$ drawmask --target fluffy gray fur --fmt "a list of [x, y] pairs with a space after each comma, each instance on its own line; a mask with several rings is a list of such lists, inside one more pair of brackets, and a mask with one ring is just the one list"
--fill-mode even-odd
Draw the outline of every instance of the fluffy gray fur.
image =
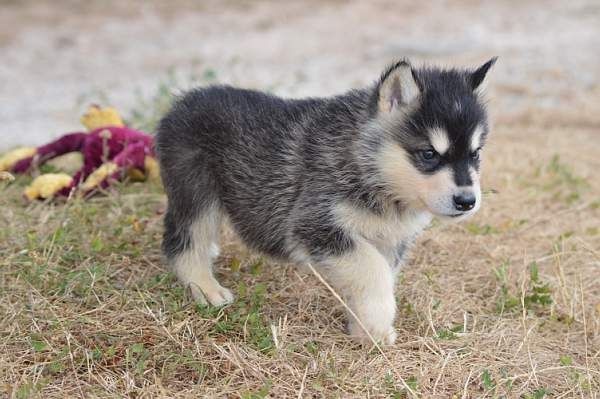
[[[368, 302], [368, 290], [378, 290], [377, 283], [364, 288], [350, 276], [350, 282], [337, 284], [349, 254], [360, 260], [371, 244], [381, 253], [391, 271], [404, 258], [406, 248], [425, 223], [403, 235], [387, 239], [385, 228], [373, 238], [340, 219], [340, 203], [365, 218], [395, 218], [401, 222], [405, 214], [416, 211], [401, 190], [412, 191], [410, 182], [391, 185], [382, 172], [380, 159], [383, 149], [394, 143], [404, 150], [413, 170], [425, 178], [445, 168], [452, 171], [458, 186], [469, 186], [468, 170], [479, 170], [479, 163], [466, 148], [475, 126], [483, 126], [482, 144], [487, 133], [486, 113], [477, 90], [493, 60], [476, 70], [445, 70], [434, 68], [416, 69], [403, 60], [391, 66], [374, 85], [329, 98], [285, 99], [264, 93], [225, 86], [214, 86], [192, 90], [177, 100], [158, 128], [156, 146], [164, 185], [168, 198], [163, 247], [164, 254], [182, 282], [190, 287], [195, 298], [219, 305], [232, 301], [232, 295], [215, 281], [209, 268], [217, 251], [219, 223], [225, 216], [247, 245], [269, 256], [295, 262], [311, 262], [326, 271], [338, 267], [335, 272], [325, 273], [345, 297], [365, 297], [354, 306], [360, 314], [362, 304]], [[432, 127], [444, 127], [453, 148], [437, 166], [425, 165], [419, 155], [430, 146], [426, 131]], [[370, 321], [365, 315], [366, 327], [377, 339], [393, 341], [388, 333], [390, 320]], [[388, 84], [402, 68], [409, 68], [418, 94], [414, 99], [406, 98], [403, 78]], [[390, 89], [383, 93], [386, 84]], [[354, 294], [361, 287], [361, 294]]]

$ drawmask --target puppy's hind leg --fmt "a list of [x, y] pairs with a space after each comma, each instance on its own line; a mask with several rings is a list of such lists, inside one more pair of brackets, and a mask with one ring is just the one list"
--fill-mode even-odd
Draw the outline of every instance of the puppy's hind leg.
[[222, 219], [222, 213], [217, 205], [214, 203], [195, 210], [192, 220], [182, 220], [179, 216], [183, 213], [188, 213], [190, 209], [174, 209], [170, 207], [165, 218], [165, 234], [163, 244], [163, 249], [179, 280], [185, 287], [190, 289], [193, 298], [200, 303], [209, 303], [214, 306], [222, 306], [232, 302], [234, 297], [230, 290], [221, 286], [213, 275], [212, 264], [219, 251], [218, 241]]

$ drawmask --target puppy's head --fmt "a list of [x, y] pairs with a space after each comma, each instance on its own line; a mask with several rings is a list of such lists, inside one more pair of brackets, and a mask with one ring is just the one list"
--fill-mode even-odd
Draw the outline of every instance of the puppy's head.
[[384, 73], [376, 88], [375, 125], [383, 138], [376, 156], [377, 167], [392, 195], [409, 206], [424, 207], [437, 216], [462, 219], [475, 213], [481, 205], [481, 193], [479, 179], [480, 153], [488, 133], [487, 115], [481, 95], [482, 85], [487, 72], [497, 59], [493, 58], [475, 70], [446, 70], [430, 68], [415, 69], [406, 61], [397, 62]]

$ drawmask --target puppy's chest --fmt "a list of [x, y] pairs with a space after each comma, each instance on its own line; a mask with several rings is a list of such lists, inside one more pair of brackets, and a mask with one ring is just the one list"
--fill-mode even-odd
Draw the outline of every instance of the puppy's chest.
[[401, 213], [395, 210], [391, 210], [382, 214], [376, 214], [366, 209], [358, 208], [348, 204], [339, 205], [337, 210], [338, 220], [353, 233], [371, 242], [388, 260], [391, 265], [395, 266], [402, 261], [407, 250], [418, 235], [430, 223], [432, 216], [427, 212], [406, 211]]

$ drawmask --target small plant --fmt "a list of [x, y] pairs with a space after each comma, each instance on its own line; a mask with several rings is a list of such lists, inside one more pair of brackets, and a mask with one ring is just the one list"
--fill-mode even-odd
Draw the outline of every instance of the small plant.
[[568, 372], [568, 376], [571, 381], [574, 385], [579, 387], [585, 391], [591, 391], [592, 387], [589, 380], [587, 376], [581, 373], [574, 367], [569, 367], [573, 365], [573, 358], [568, 355], [561, 355], [559, 358], [559, 364], [565, 368], [569, 368]]
[[508, 269], [509, 263], [506, 261], [494, 270], [495, 276], [500, 285], [501, 294], [496, 304], [497, 309], [499, 313], [508, 312], [518, 307], [520, 302], [518, 298], [510, 293], [509, 289], [508, 278]]
[[313, 341], [309, 341], [305, 343], [304, 346], [307, 351], [314, 356], [315, 356], [318, 354], [319, 350], [319, 346], [317, 342]]
[[272, 382], [268, 379], [265, 383], [258, 391], [254, 392], [248, 392], [241, 395], [242, 399], [263, 399], [267, 397], [268, 397], [270, 391], [272, 386]]
[[487, 391], [495, 391], [496, 387], [496, 383], [492, 377], [491, 374], [488, 369], [485, 369], [482, 374], [481, 379], [482, 387]]
[[448, 329], [449, 328], [445, 328], [438, 330], [437, 335], [437, 339], [450, 340], [457, 339], [458, 337], [457, 333], [463, 332], [463, 325], [461, 324]]
[[256, 276], [260, 275], [264, 264], [264, 259], [262, 258], [258, 258], [257, 260], [250, 264], [250, 273], [254, 276]]
[[418, 390], [418, 381], [416, 377], [414, 376], [409, 376], [405, 381], [408, 386], [411, 390], [416, 391]]
[[129, 349], [127, 352], [127, 364], [135, 370], [139, 375], [143, 374], [146, 369], [147, 363], [150, 356], [150, 352], [145, 348], [143, 343], [135, 343], [129, 347]]
[[236, 302], [225, 308], [220, 308], [204, 305], [197, 305], [196, 308], [199, 314], [208, 319], [217, 319], [212, 332], [219, 334], [229, 333], [233, 331], [240, 331], [244, 332], [250, 344], [259, 351], [265, 353], [271, 352], [275, 347], [269, 325], [264, 319], [262, 315], [262, 307], [265, 300], [266, 290], [266, 286], [260, 283], [255, 285], [253, 289], [249, 290], [247, 286], [241, 281], [238, 287], [238, 298]]
[[546, 397], [550, 392], [544, 388], [539, 388], [534, 391], [530, 394], [526, 394], [522, 397], [525, 399], [542, 399]]
[[527, 293], [524, 298], [525, 308], [530, 309], [536, 306], [542, 307], [546, 307], [552, 304], [551, 289], [548, 283], [544, 283], [540, 280], [537, 263], [533, 262], [530, 266], [530, 281], [531, 285]]
[[[544, 171], [549, 179], [541, 188], [546, 191], [552, 192], [555, 197], [569, 205], [580, 200], [582, 191], [590, 186], [588, 182], [583, 178], [576, 175], [567, 164], [562, 162], [559, 155], [555, 154], [551, 159]], [[541, 170], [537, 172], [540, 175]]]
[[565, 355], [561, 355], [559, 361], [562, 366], [571, 366], [573, 361], [572, 358], [572, 357]]
[[[530, 276], [529, 283], [523, 296], [523, 305], [526, 310], [541, 311], [547, 308], [553, 303], [552, 296], [552, 291], [549, 283], [544, 282], [540, 279], [538, 266], [536, 262], [532, 262], [529, 267], [529, 272]], [[499, 313], [509, 312], [518, 309], [521, 304], [520, 295], [513, 294], [511, 292], [508, 280], [508, 271], [509, 263], [505, 262], [494, 270], [495, 276], [500, 285], [500, 297], [497, 302], [496, 306]]]
[[[392, 373], [388, 372], [385, 376], [385, 385], [388, 397], [395, 399], [398, 399], [410, 397], [407, 389], [403, 385], [397, 386], [400, 385], [396, 382]], [[405, 384], [409, 387], [411, 391], [416, 392], [418, 391], [418, 379], [414, 376], [409, 376], [404, 380]]]
[[498, 229], [488, 224], [485, 224], [481, 225], [477, 223], [473, 222], [466, 224], [466, 228], [469, 233], [476, 235], [486, 235], [495, 234], [499, 232]]
[[19, 386], [15, 393], [15, 397], [18, 399], [27, 399], [33, 397], [37, 397], [44, 386], [48, 383], [48, 379], [42, 378], [36, 382], [28, 381], [23, 384]]
[[48, 345], [44, 341], [36, 339], [31, 339], [31, 345], [34, 351], [37, 352], [42, 352], [48, 350]]

